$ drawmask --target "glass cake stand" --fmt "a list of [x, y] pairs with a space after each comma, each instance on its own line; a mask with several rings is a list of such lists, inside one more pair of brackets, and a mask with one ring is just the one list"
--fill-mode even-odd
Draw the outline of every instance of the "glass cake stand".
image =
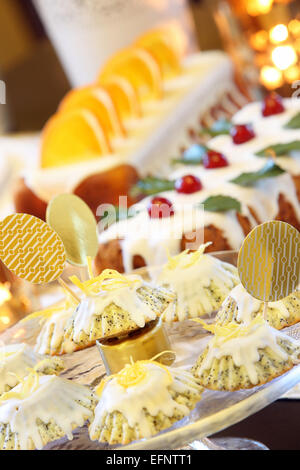
[[[64, 438], [47, 445], [45, 449], [84, 449], [107, 450], [115, 448], [127, 450], [136, 450], [145, 449], [152, 450], [183, 449], [248, 449], [249, 447], [257, 449], [265, 449], [264, 445], [246, 439], [222, 440], [213, 439], [212, 441], [206, 438], [238, 422], [259, 411], [279, 398], [300, 381], [300, 365], [293, 367], [290, 371], [264, 385], [247, 390], [242, 390], [234, 392], [220, 392], [209, 390], [205, 390], [201, 399], [189, 416], [176, 423], [170, 428], [151, 438], [137, 441], [125, 446], [114, 447], [90, 441], [87, 427], [79, 428], [74, 431], [74, 438], [71, 442]], [[185, 368], [191, 367], [212, 336], [196, 322], [188, 320], [165, 326], [172, 348], [176, 353], [175, 366]], [[63, 356], [66, 368], [61, 376], [93, 387], [105, 376], [105, 369], [96, 346]], [[36, 319], [23, 323], [18, 323], [0, 335], [0, 342], [8, 343], [24, 342], [33, 345], [41, 327]], [[223, 252], [214, 254], [220, 259], [236, 264], [237, 252]], [[284, 329], [285, 333], [300, 340], [300, 324]], [[147, 277], [149, 273], [149, 268], [139, 272]], [[159, 268], [151, 268], [152, 272]]]

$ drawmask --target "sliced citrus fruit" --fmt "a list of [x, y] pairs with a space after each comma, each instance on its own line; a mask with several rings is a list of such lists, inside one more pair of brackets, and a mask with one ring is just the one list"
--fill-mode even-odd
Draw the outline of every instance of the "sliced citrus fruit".
[[139, 37], [136, 43], [138, 47], [139, 46], [144, 48], [153, 55], [159, 64], [164, 78], [168, 78], [177, 75], [180, 71], [180, 60], [181, 58], [176, 45], [172, 40], [172, 34], [168, 34], [168, 28], [161, 28], [163, 29], [152, 30]]
[[104, 78], [100, 83], [109, 93], [113, 101], [122, 120], [125, 120], [129, 117], [141, 117], [141, 109], [138, 95], [135, 89], [132, 85], [126, 78], [120, 76], [114, 75]]
[[111, 57], [101, 70], [99, 78], [99, 81], [108, 79], [112, 75], [117, 75], [126, 78], [136, 90], [138, 95], [141, 100], [150, 99], [160, 99], [162, 96], [162, 77], [159, 65], [153, 56], [145, 49], [138, 47], [130, 47], [120, 51]]
[[53, 115], [46, 124], [42, 132], [41, 153], [41, 167], [44, 168], [59, 166], [75, 163], [89, 159], [96, 158], [103, 154], [110, 153], [110, 144], [104, 130], [95, 116], [91, 111], [84, 109], [77, 109]]
[[59, 112], [69, 111], [69, 110], [82, 108], [90, 110], [94, 114], [109, 137], [119, 137], [125, 135], [125, 131], [113, 100], [106, 89], [98, 85], [93, 85], [71, 90], [63, 99], [59, 107]]

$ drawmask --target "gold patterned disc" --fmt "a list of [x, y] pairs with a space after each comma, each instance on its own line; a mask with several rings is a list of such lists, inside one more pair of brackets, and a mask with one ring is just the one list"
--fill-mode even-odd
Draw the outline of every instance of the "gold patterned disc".
[[247, 291], [254, 297], [265, 302], [279, 300], [288, 296], [291, 292], [295, 291], [300, 281], [300, 234], [298, 230], [286, 223], [278, 221], [270, 221], [255, 227], [248, 235], [245, 239], [239, 253], [238, 260], [238, 269], [241, 282]]
[[62, 273], [65, 266], [66, 259], [66, 255], [63, 242], [54, 230], [47, 224], [41, 220], [33, 216], [26, 214], [14, 214], [5, 218], [0, 224], [0, 258], [7, 267], [10, 270], [19, 277], [35, 284], [44, 284], [56, 280]]
[[62, 240], [66, 250], [67, 260], [74, 265], [83, 266], [87, 265], [87, 256], [93, 258], [96, 256], [99, 244], [97, 234], [97, 225], [96, 220], [92, 212], [85, 202], [80, 198], [72, 194], [61, 194], [53, 198], [49, 203], [47, 208], [46, 217], [47, 223], [58, 233]]

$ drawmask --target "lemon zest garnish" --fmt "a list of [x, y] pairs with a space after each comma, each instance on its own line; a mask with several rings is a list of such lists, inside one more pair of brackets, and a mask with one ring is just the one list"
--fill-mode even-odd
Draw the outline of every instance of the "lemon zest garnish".
[[31, 314], [30, 314], [20, 321], [20, 323], [24, 323], [30, 320], [41, 317], [40, 318], [42, 322], [45, 319], [49, 318], [54, 314], [62, 310], [64, 308], [62, 307], [50, 307], [43, 310], [38, 311]]
[[198, 249], [196, 251], [190, 252], [190, 250], [189, 249], [185, 250], [178, 255], [171, 257], [168, 252], [167, 254], [168, 258], [168, 262], [166, 266], [166, 268], [171, 270], [175, 269], [180, 265], [181, 268], [185, 269], [190, 267], [197, 263], [203, 254], [207, 246], [211, 245], [212, 242], [207, 242], [207, 243], [200, 245]]
[[98, 276], [83, 282], [80, 281], [77, 276], [71, 276], [70, 278], [71, 282], [79, 288], [86, 294], [100, 293], [98, 291], [109, 291], [117, 289], [121, 287], [132, 287], [136, 284], [140, 282], [138, 279], [131, 279], [123, 275], [116, 270], [106, 269]]
[[0, 398], [0, 403], [14, 398], [23, 400], [36, 391], [39, 385], [39, 375], [36, 370], [36, 368], [39, 364], [32, 369], [28, 368], [29, 375], [25, 379], [19, 378], [16, 374], [10, 373], [17, 378], [21, 385], [20, 390], [16, 391], [13, 389], [3, 394]]
[[66, 295], [65, 303], [64, 305], [56, 306], [49, 307], [45, 309], [37, 311], [33, 313], [28, 315], [20, 321], [20, 323], [24, 323], [28, 321], [36, 318], [40, 318], [40, 323], [41, 323], [45, 320], [52, 317], [52, 315], [61, 311], [65, 309], [66, 310], [76, 305], [76, 303], [67, 291], [65, 291]]
[[118, 384], [122, 387], [126, 389], [134, 386], [140, 383], [145, 380], [149, 373], [145, 367], [142, 366], [149, 364], [153, 364], [163, 369], [168, 375], [171, 383], [173, 381], [173, 377], [171, 373], [167, 367], [160, 363], [154, 360], [163, 354], [174, 351], [163, 351], [155, 356], [149, 360], [142, 360], [133, 362], [131, 358], [131, 364], [126, 364], [124, 368], [116, 374], [113, 374], [104, 378], [96, 389], [96, 394], [100, 397], [106, 384], [115, 377]]
[[199, 319], [192, 319], [196, 322], [199, 323], [208, 331], [215, 335], [215, 342], [219, 341], [223, 342], [239, 337], [248, 335], [253, 327], [256, 325], [260, 325], [264, 324], [263, 315], [257, 315], [248, 325], [232, 323], [225, 325], [214, 324], [210, 325], [206, 324], [203, 320]]

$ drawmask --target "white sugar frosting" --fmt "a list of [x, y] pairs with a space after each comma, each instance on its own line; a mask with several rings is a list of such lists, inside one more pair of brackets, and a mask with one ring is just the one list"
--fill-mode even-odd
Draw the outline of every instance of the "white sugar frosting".
[[[238, 281], [238, 277], [236, 269], [231, 265], [222, 262], [216, 258], [208, 255], [202, 254], [197, 262], [187, 267], [183, 266], [180, 262], [176, 267], [171, 268], [166, 265], [162, 270], [156, 282], [160, 285], [165, 286], [177, 294], [177, 304], [170, 304], [164, 313], [164, 317], [165, 321], [171, 321], [174, 314], [175, 307], [180, 322], [188, 317], [192, 318], [204, 313], [210, 313], [214, 310], [210, 296], [208, 296], [206, 288], [210, 286], [212, 282], [218, 291], [216, 295], [222, 294], [224, 298], [228, 292]], [[187, 264], [188, 258], [182, 261]]]
[[19, 378], [24, 378], [27, 374], [27, 368], [33, 368], [43, 357], [33, 351], [27, 344], [22, 343], [18, 344], [6, 345], [0, 348], [0, 395], [5, 392], [6, 386], [11, 388], [19, 383]]
[[182, 393], [186, 391], [199, 391], [199, 387], [190, 373], [170, 368], [168, 368], [172, 377], [168, 374], [164, 368], [152, 363], [148, 363], [143, 366], [147, 371], [146, 377], [136, 385], [127, 388], [120, 386], [115, 377], [107, 383], [104, 388], [98, 404], [95, 410], [95, 417], [89, 429], [91, 440], [102, 420], [104, 414], [119, 411], [126, 419], [130, 427], [139, 426], [142, 437], [150, 437], [153, 433], [151, 426], [145, 413], [145, 409], [152, 416], [156, 416], [159, 412], [168, 417], [172, 417], [177, 409], [187, 415], [190, 411], [186, 405], [177, 403], [171, 396], [170, 389], [178, 393]]
[[[271, 135], [276, 136], [277, 132], [282, 132], [283, 125], [287, 124], [290, 119], [300, 112], [300, 98], [287, 98], [282, 100], [285, 110], [281, 113], [265, 117], [262, 114], [262, 102], [257, 102], [249, 103], [240, 110], [233, 116], [232, 121], [236, 124], [252, 123], [255, 131], [257, 135]], [[299, 139], [300, 129], [284, 129], [284, 132], [289, 140]]]
[[[55, 376], [41, 376], [39, 379], [39, 386], [33, 393], [23, 399], [19, 398], [11, 398], [0, 403], [0, 423], [9, 424], [12, 432], [18, 435], [20, 446], [23, 451], [29, 448], [29, 444], [28, 440], [31, 439], [38, 450], [44, 446], [38, 430], [37, 419], [39, 419], [46, 424], [53, 420], [58, 427], [71, 439], [73, 426], [82, 426], [87, 418], [91, 418], [93, 413], [88, 408], [91, 404], [92, 395], [90, 391], [87, 387], [63, 379]], [[14, 392], [19, 392], [22, 387], [21, 383], [14, 388]]]
[[90, 334], [93, 321], [96, 316], [100, 316], [104, 309], [113, 303], [125, 311], [128, 312], [132, 320], [140, 327], [144, 327], [147, 320], [153, 320], [157, 317], [157, 313], [152, 310], [151, 307], [141, 300], [136, 292], [138, 288], [145, 284], [139, 276], [131, 276], [130, 279], [136, 279], [138, 282], [130, 286], [120, 287], [111, 291], [106, 292], [102, 291], [98, 294], [86, 296], [83, 298], [78, 306], [73, 319], [73, 339], [76, 343], [80, 340], [80, 336], [83, 330], [88, 335]]
[[[233, 299], [236, 303], [238, 309], [237, 320], [243, 323], [250, 323], [253, 318], [253, 314], [257, 313], [261, 309], [263, 302], [251, 296], [245, 289], [242, 284], [239, 284], [230, 292], [229, 297]], [[281, 316], [285, 318], [289, 318], [289, 312], [286, 306], [282, 300], [274, 302], [268, 302], [268, 307], [279, 311]]]
[[[256, 364], [260, 358], [260, 349], [269, 348], [281, 359], [285, 361], [290, 357], [294, 363], [298, 362], [297, 354], [299, 354], [300, 342], [282, 333], [271, 327], [266, 323], [254, 325], [248, 334], [230, 339], [226, 341], [221, 337], [212, 339], [208, 346], [208, 352], [197, 372], [199, 376], [206, 370], [210, 369], [214, 359], [220, 359], [226, 356], [232, 357], [234, 364], [238, 367], [244, 366], [251, 382], [255, 386], [258, 382], [258, 375], [256, 369]], [[277, 339], [286, 339], [291, 343], [295, 345], [295, 354], [289, 356], [285, 350], [278, 344]]]
[[[113, 239], [121, 239], [122, 255], [125, 272], [130, 272], [133, 268], [133, 259], [134, 255], [141, 255], [145, 260], [147, 265], [161, 265], [167, 261], [167, 252], [172, 256], [178, 254], [181, 250], [181, 243], [183, 235], [212, 224], [221, 229], [228, 240], [233, 249], [238, 249], [244, 237], [244, 233], [233, 210], [226, 213], [212, 213], [195, 208], [195, 204], [202, 202], [210, 193], [203, 191], [184, 197], [173, 191], [171, 192], [162, 193], [162, 196], [170, 199], [174, 206], [175, 210], [174, 216], [161, 219], [151, 219], [146, 209], [141, 210], [136, 216], [116, 223], [100, 234], [99, 239], [100, 244]], [[190, 248], [198, 247], [203, 241], [203, 232], [197, 233], [198, 239], [195, 245], [191, 244]], [[243, 207], [243, 213], [248, 216], [253, 226], [255, 222], [248, 210], [248, 207]], [[138, 207], [143, 207], [147, 204], [148, 198]]]
[[[234, 144], [231, 137], [227, 135], [221, 135], [212, 139], [207, 143], [208, 147], [225, 154], [230, 166], [216, 169], [206, 169], [201, 165], [184, 165], [176, 168], [168, 177], [173, 180], [187, 174], [193, 174], [199, 177], [204, 189], [190, 195], [179, 194], [174, 191], [169, 191], [159, 194], [172, 202], [175, 212], [175, 216], [158, 220], [150, 219], [145, 210], [129, 220], [117, 223], [100, 235], [99, 239], [101, 243], [117, 238], [123, 239], [121, 242], [123, 261], [125, 271], [130, 271], [133, 266], [133, 255], [141, 255], [148, 265], [163, 264], [166, 260], [166, 246], [172, 256], [180, 251], [182, 234], [204, 226], [212, 225], [221, 230], [233, 249], [238, 249], [244, 238], [244, 233], [233, 210], [225, 213], [211, 212], [197, 213], [195, 222], [195, 212], [192, 207], [209, 197], [220, 194], [234, 197], [242, 203], [242, 214], [248, 218], [252, 227], [257, 224], [248, 208], [253, 209], [258, 219], [262, 223], [275, 218], [278, 212], [278, 198], [281, 193], [292, 206], [299, 221], [300, 219], [300, 207], [296, 192], [296, 188], [291, 175], [300, 175], [300, 152], [295, 152], [289, 157], [277, 157], [275, 162], [288, 172], [275, 177], [262, 179], [253, 186], [243, 187], [230, 182], [234, 178], [245, 172], [256, 172], [264, 166], [268, 159], [256, 157], [255, 153], [271, 144], [288, 142], [292, 139], [300, 138], [300, 130], [293, 131], [293, 137], [288, 130], [282, 129], [282, 123], [300, 110], [300, 100], [284, 100], [287, 110], [284, 117], [277, 115], [272, 118], [259, 118], [259, 124], [256, 137], [244, 144], [238, 145]], [[260, 112], [261, 103], [250, 103], [235, 115], [234, 122], [250, 122], [252, 117], [257, 120]], [[184, 227], [181, 220], [183, 207], [189, 207], [189, 219]], [[149, 202], [150, 198], [146, 198], [138, 205], [145, 208]], [[270, 124], [272, 119], [281, 122], [276, 127]]]
[[48, 354], [48, 351], [56, 351], [60, 346], [64, 340], [65, 328], [69, 319], [72, 315], [74, 313], [75, 307], [68, 307], [64, 305], [58, 312], [54, 312], [52, 316], [45, 321], [39, 334], [36, 341], [35, 347], [35, 351], [41, 354]]

